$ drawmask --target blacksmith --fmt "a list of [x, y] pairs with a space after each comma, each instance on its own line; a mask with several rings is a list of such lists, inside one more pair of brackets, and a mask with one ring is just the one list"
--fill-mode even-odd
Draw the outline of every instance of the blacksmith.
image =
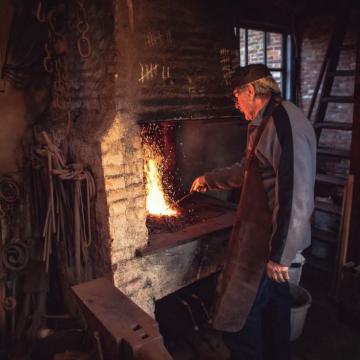
[[251, 360], [271, 359], [282, 360], [290, 360], [289, 338], [290, 324], [289, 267], [298, 252], [310, 245], [310, 220], [313, 208], [315, 174], [316, 140], [312, 126], [301, 110], [291, 103], [282, 99], [279, 87], [266, 66], [262, 64], [253, 64], [241, 68], [237, 68], [232, 79], [232, 87], [237, 109], [241, 111], [249, 122], [246, 156], [244, 160], [229, 167], [214, 170], [199, 177], [193, 182], [192, 191], [203, 191], [215, 189], [223, 189], [242, 188], [236, 219], [227, 252], [225, 266], [219, 280], [217, 302], [214, 321], [214, 328], [224, 331], [224, 339], [232, 354], [232, 359]]

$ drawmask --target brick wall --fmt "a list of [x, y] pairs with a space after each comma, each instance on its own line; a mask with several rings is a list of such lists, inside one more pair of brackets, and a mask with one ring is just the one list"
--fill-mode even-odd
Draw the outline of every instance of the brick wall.
[[264, 53], [264, 32], [260, 31], [252, 30], [248, 30], [248, 63], [261, 63], [265, 62]]

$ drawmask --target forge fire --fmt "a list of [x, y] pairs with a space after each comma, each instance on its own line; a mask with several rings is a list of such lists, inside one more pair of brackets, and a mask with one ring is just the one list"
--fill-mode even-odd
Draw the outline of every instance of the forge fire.
[[158, 216], [175, 216], [179, 215], [179, 210], [175, 208], [175, 206], [170, 204], [170, 200], [169, 199], [164, 192], [160, 174], [159, 169], [158, 160], [154, 159], [148, 159], [145, 164], [146, 182], [146, 206], [148, 214]]
[[176, 188], [174, 180], [174, 168], [172, 162], [172, 150], [167, 141], [164, 128], [155, 123], [150, 123], [143, 127], [141, 133], [144, 155], [144, 169], [146, 189], [146, 211], [148, 216], [157, 217], [177, 217], [182, 213], [175, 202], [177, 195], [175, 190]]

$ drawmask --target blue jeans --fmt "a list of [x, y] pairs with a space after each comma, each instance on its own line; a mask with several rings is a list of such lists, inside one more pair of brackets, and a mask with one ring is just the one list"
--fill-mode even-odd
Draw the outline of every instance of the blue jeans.
[[238, 333], [223, 332], [223, 338], [225, 343], [231, 351], [231, 360], [290, 360], [290, 304], [289, 283], [276, 283], [264, 275], [260, 283], [254, 303], [244, 326]]

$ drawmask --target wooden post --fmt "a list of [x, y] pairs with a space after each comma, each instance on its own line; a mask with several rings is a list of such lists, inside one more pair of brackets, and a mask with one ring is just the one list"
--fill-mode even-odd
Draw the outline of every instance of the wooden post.
[[337, 253], [337, 258], [335, 280], [335, 292], [336, 298], [338, 298], [341, 280], [341, 276], [343, 268], [347, 261], [349, 239], [350, 227], [351, 218], [352, 210], [354, 183], [354, 175], [349, 175], [347, 183], [345, 187], [344, 191], [341, 222], [339, 236], [338, 248]]
[[354, 94], [354, 103], [353, 124], [352, 135], [351, 150], [350, 173], [355, 175], [354, 184], [352, 218], [350, 231], [349, 250], [350, 259], [358, 263], [360, 262], [360, 243], [358, 240], [360, 237], [360, 222], [356, 219], [360, 219], [360, 141], [360, 30], [358, 30], [357, 39], [356, 62], [355, 87]]

